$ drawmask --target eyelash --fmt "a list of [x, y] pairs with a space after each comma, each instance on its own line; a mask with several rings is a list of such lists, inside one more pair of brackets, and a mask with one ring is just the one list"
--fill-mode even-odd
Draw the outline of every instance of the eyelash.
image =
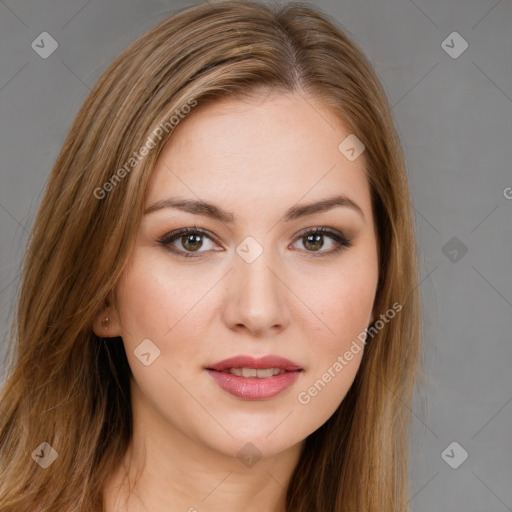
[[[318, 228], [310, 228], [300, 233], [296, 238], [296, 240], [312, 235], [326, 235], [333, 239], [336, 243], [337, 247], [329, 251], [321, 251], [317, 253], [314, 251], [305, 251], [315, 257], [322, 257], [332, 255], [352, 246], [352, 241], [337, 232], [325, 227]], [[186, 252], [182, 251], [170, 246], [172, 242], [188, 234], [198, 234], [203, 235], [214, 241], [207, 231], [201, 228], [194, 226], [194, 228], [185, 228], [173, 231], [163, 236], [158, 242], [171, 252], [180, 256], [189, 258], [192, 257], [200, 257], [200, 253], [209, 251], [200, 251], [196, 253]]]

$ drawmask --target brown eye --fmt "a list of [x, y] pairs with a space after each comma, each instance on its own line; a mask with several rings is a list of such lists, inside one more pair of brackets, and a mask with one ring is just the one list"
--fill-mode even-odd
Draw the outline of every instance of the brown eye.
[[317, 235], [308, 235], [302, 238], [306, 240], [306, 241], [304, 245], [309, 248], [313, 249], [314, 250], [321, 249], [324, 244], [323, 239], [324, 235], [320, 235], [316, 234]]
[[[306, 252], [313, 253], [319, 253], [312, 255], [317, 256], [329, 255], [338, 252], [345, 247], [350, 247], [353, 243], [340, 233], [331, 230], [327, 228], [315, 228], [302, 233], [298, 239], [303, 241], [303, 246], [306, 248]], [[329, 250], [321, 250], [325, 244], [325, 238], [330, 238], [334, 246], [335, 247]]]
[[195, 234], [189, 234], [181, 237], [181, 242], [183, 247], [188, 250], [194, 251], [201, 247], [202, 246], [202, 242], [200, 239], [201, 235]]
[[[203, 248], [204, 239], [209, 240], [213, 242], [212, 238], [203, 230], [199, 228], [185, 228], [169, 233], [158, 241], [171, 252], [187, 257], [193, 257], [200, 256], [202, 252], [207, 252], [207, 250], [198, 250]], [[180, 247], [175, 245], [178, 243], [182, 246]]]

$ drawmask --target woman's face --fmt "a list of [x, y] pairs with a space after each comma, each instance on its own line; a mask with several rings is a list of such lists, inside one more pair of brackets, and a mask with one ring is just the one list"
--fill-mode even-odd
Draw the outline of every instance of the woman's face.
[[[314, 99], [281, 94], [261, 101], [223, 100], [199, 107], [181, 122], [160, 156], [152, 176], [144, 216], [130, 262], [116, 291], [113, 334], [122, 336], [133, 377], [132, 394], [134, 421], [147, 436], [158, 432], [168, 438], [191, 440], [197, 446], [235, 457], [240, 449], [268, 457], [303, 441], [335, 412], [353, 381], [364, 351], [353, 349], [364, 345], [357, 338], [373, 319], [372, 310], [378, 278], [378, 259], [369, 188], [364, 169], [364, 153], [353, 159], [349, 140], [339, 147], [349, 133], [335, 116]], [[233, 370], [235, 374], [210, 369], [218, 363], [237, 356], [285, 358], [301, 369], [270, 376], [271, 371]], [[328, 199], [345, 197], [345, 205], [337, 204], [325, 209], [310, 207]], [[250, 361], [227, 362], [227, 367], [255, 367]], [[262, 362], [262, 368], [279, 368], [280, 360]], [[172, 207], [170, 201], [187, 202], [187, 207]], [[193, 230], [187, 234], [167, 235], [184, 228]], [[328, 233], [313, 234], [316, 228], [326, 228]], [[351, 246], [337, 243], [345, 237]], [[352, 358], [343, 357], [350, 350]]]

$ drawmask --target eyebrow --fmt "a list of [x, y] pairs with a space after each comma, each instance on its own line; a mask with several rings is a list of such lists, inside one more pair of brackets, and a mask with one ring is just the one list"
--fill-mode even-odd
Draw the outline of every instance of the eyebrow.
[[[232, 212], [224, 209], [214, 204], [205, 201], [184, 199], [173, 197], [155, 202], [144, 211], [144, 215], [166, 208], [174, 208], [197, 215], [207, 216], [225, 223], [233, 223], [235, 218]], [[327, 211], [335, 207], [347, 207], [359, 213], [365, 219], [364, 214], [359, 205], [349, 198], [343, 195], [339, 195], [304, 205], [297, 205], [290, 208], [286, 211], [283, 217], [283, 222], [288, 222], [303, 217]]]

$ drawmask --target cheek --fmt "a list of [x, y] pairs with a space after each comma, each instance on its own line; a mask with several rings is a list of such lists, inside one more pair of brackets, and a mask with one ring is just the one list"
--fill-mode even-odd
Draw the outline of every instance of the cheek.
[[187, 296], [191, 287], [181, 282], [179, 273], [174, 274], [171, 280], [162, 255], [154, 258], [143, 249], [137, 249], [135, 253], [130, 266], [126, 269], [118, 286], [117, 295], [122, 326], [130, 336], [133, 331], [148, 338], [150, 333], [156, 337], [161, 337], [185, 314], [187, 307]]
[[[345, 388], [347, 389], [354, 377], [361, 361], [363, 350], [364, 332], [369, 322], [374, 296], [374, 290], [371, 285], [360, 282], [353, 286], [348, 281], [345, 286], [343, 285], [329, 289], [322, 296], [322, 302], [318, 305], [323, 314], [318, 315], [322, 320], [322, 327], [311, 334], [310, 351], [311, 370], [308, 375], [311, 382], [321, 378], [327, 382], [334, 382], [328, 386], [336, 393]], [[321, 376], [330, 369], [332, 378], [333, 371], [336, 375], [335, 379]], [[338, 364], [340, 357], [344, 359], [342, 370]]]
[[[187, 272], [178, 272], [170, 266], [167, 254], [161, 254], [154, 257], [141, 249], [135, 255], [130, 266], [119, 283], [117, 293], [122, 335], [127, 351], [132, 352], [144, 339], [150, 339], [159, 349], [163, 360], [172, 361], [175, 367], [181, 367], [180, 360], [189, 355], [197, 358], [198, 349], [197, 344], [204, 339], [204, 331], [208, 324], [208, 311], [204, 310], [208, 306], [209, 291], [213, 292], [214, 285], [219, 280], [218, 276], [192, 270]], [[165, 358], [172, 355], [178, 355], [179, 357]], [[180, 340], [175, 344], [173, 340]]]
[[361, 330], [367, 327], [373, 304], [375, 293], [375, 289], [372, 281], [363, 278], [348, 280], [337, 288], [332, 290], [328, 297], [324, 298], [325, 322], [334, 332], [333, 337], [340, 341], [357, 336]]
[[342, 401], [353, 382], [360, 365], [364, 351], [365, 330], [369, 323], [376, 290], [378, 276], [376, 264], [373, 260], [354, 259], [349, 261], [347, 257], [346, 264], [342, 270], [323, 279], [322, 294], [315, 289], [305, 296], [305, 302], [310, 301], [311, 308], [323, 322], [314, 322], [316, 328], [313, 334], [312, 323], [304, 319], [304, 329], [309, 329], [311, 333], [309, 361], [311, 365], [296, 396], [297, 403], [316, 418], [316, 422], [320, 425], [332, 415]]
[[[202, 297], [215, 284], [215, 279], [205, 281], [189, 272], [173, 272], [165, 256], [153, 257], [141, 249], [133, 257], [131, 265], [126, 270], [117, 288], [117, 304], [121, 325], [121, 333], [127, 356], [138, 389], [142, 394], [138, 395], [139, 402], [149, 403], [165, 417], [168, 413], [168, 402], [162, 397], [172, 397], [182, 413], [191, 406], [190, 398], [179, 383], [184, 383], [187, 389], [194, 389], [188, 380], [192, 374], [189, 367], [196, 366], [199, 371], [201, 360], [199, 356], [204, 352], [199, 345], [205, 338], [204, 334], [207, 326], [206, 318], [201, 318]], [[150, 352], [148, 365], [138, 356]], [[199, 281], [202, 286], [195, 286]]]
[[[310, 322], [310, 329], [315, 326], [316, 336], [323, 338], [323, 344], [324, 352], [341, 349], [359, 335], [369, 324], [374, 301], [378, 277], [376, 265], [368, 264], [354, 258], [354, 261], [347, 261], [341, 270], [324, 275], [320, 280], [317, 276], [310, 281], [303, 282], [302, 290], [310, 290], [302, 294], [304, 302], [317, 316], [321, 321]], [[321, 291], [318, 287], [321, 282]], [[307, 324], [305, 319], [305, 329]]]

